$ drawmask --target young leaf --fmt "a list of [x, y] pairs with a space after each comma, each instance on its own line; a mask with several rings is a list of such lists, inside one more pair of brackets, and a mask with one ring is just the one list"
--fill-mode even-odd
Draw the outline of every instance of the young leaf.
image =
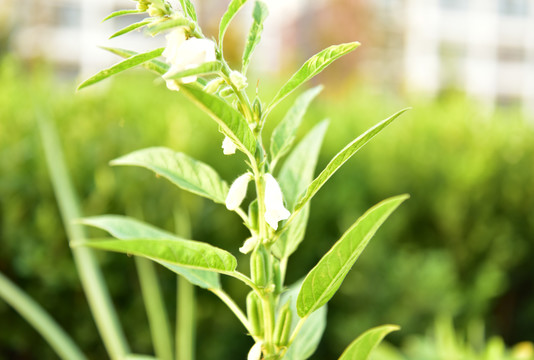
[[197, 22], [197, 16], [196, 11], [194, 6], [191, 2], [190, 0], [180, 0], [180, 2], [182, 9], [186, 15], [187, 14], [194, 22]]
[[[293, 342], [292, 342], [283, 358], [285, 360], [304, 360], [310, 357], [315, 351], [321, 339], [326, 326], [326, 322], [327, 306], [325, 305], [309, 316], [304, 323]], [[298, 282], [290, 286], [288, 290], [282, 294], [279, 304], [285, 304], [289, 299], [291, 310], [294, 315], [292, 318], [292, 331], [294, 330], [297, 324], [300, 319], [296, 315], [296, 299], [301, 287], [302, 281], [298, 281]]]
[[99, 72], [93, 76], [83, 82], [78, 86], [77, 90], [81, 89], [94, 84], [116, 74], [133, 67], [137, 66], [153, 59], [161, 55], [164, 49], [165, 48], [158, 48], [158, 49], [143, 53], [138, 54], [130, 57], [110, 67]]
[[134, 9], [128, 9], [126, 10], [119, 10], [112, 13], [102, 20], [102, 22], [104, 22], [112, 18], [125, 15], [136, 14], [140, 14], [144, 12]]
[[368, 130], [350, 143], [333, 158], [319, 175], [307, 188], [305, 193], [301, 195], [295, 208], [295, 211], [299, 209], [310, 200], [334, 173], [353, 155], [371, 139], [394, 120], [408, 109], [404, 109], [384, 120]]
[[222, 17], [219, 27], [219, 47], [222, 48], [223, 40], [226, 31], [230, 23], [233, 18], [237, 13], [241, 7], [245, 4], [247, 0], [232, 0], [229, 5], [227, 10]]
[[157, 174], [166, 178], [179, 187], [183, 189], [204, 197], [208, 198], [218, 203], [224, 203], [228, 190], [228, 186], [219, 176], [213, 168], [182, 153], [176, 152], [170, 149], [161, 147], [155, 147], [136, 151], [114, 160], [109, 163], [112, 165], [117, 165], [121, 166], [126, 165], [144, 167], [153, 171]]
[[185, 77], [195, 75], [204, 75], [216, 73], [220, 70], [222, 66], [221, 62], [217, 61], [213, 61], [211, 62], [207, 62], [193, 68], [181, 71], [175, 73], [170, 75], [166, 75], [164, 78], [167, 80], [175, 79], [179, 79]]
[[151, 23], [153, 21], [150, 19], [144, 19], [140, 21], [129, 25], [121, 29], [110, 36], [109, 39], [111, 39], [130, 32], [137, 29], [147, 25]]
[[[156, 59], [152, 59], [142, 64], [143, 67], [156, 73], [160, 75], [164, 74], [169, 71], [170, 66], [162, 61]], [[118, 48], [105, 47], [101, 47], [101, 48], [117, 55], [124, 58], [128, 58], [137, 55], [138, 53], [134, 51]]]
[[271, 152], [272, 162], [276, 162], [289, 151], [295, 138], [297, 130], [309, 105], [314, 98], [321, 92], [323, 87], [320, 85], [309, 90], [300, 95], [282, 120], [273, 131], [271, 138], [271, 143], [270, 148]]
[[266, 5], [261, 1], [257, 0], [254, 5], [253, 14], [253, 22], [251, 26], [245, 47], [243, 55], [242, 64], [242, 73], [245, 74], [249, 64], [251, 56], [255, 48], [260, 41], [263, 28], [263, 23], [268, 15], [268, 9]]
[[[124, 216], [114, 215], [99, 216], [84, 218], [79, 221], [82, 224], [95, 227], [106, 231], [120, 240], [124, 240], [140, 238], [161, 239], [168, 239], [185, 240], [171, 233], [135, 219]], [[221, 286], [218, 273], [202, 270], [185, 268], [162, 261], [155, 261], [172, 271], [184, 277], [193, 284], [206, 289], [220, 289]]]
[[80, 242], [74, 245], [81, 245], [99, 249], [140, 256], [153, 260], [162, 261], [170, 264], [190, 268], [225, 273], [233, 272], [237, 265], [237, 261], [233, 255], [226, 251], [202, 242], [172, 238], [166, 239], [157, 239], [137, 238], [133, 239], [117, 240], [109, 239], [86, 241]]
[[183, 17], [179, 17], [177, 18], [173, 18], [167, 19], [157, 22], [147, 26], [147, 31], [149, 35], [154, 36], [163, 31], [178, 27], [184, 26], [192, 28], [195, 25], [191, 21]]
[[387, 334], [400, 329], [397, 325], [383, 325], [366, 331], [366, 332], [361, 335], [348, 346], [339, 359], [340, 360], [368, 360], [371, 353], [374, 348], [379, 345], [379, 344]]
[[337, 59], [356, 49], [361, 44], [357, 42], [351, 42], [353, 43], [348, 43], [330, 46], [308, 59], [304, 64], [284, 85], [277, 93], [269, 106], [269, 109], [274, 108], [278, 103], [292, 92], [299, 86], [311, 78], [318, 74], [330, 64]]
[[[308, 134], [298, 145], [285, 162], [278, 177], [279, 182], [282, 190], [289, 210], [292, 210], [295, 204], [296, 195], [302, 192], [306, 187], [311, 182], [322, 142], [329, 122], [326, 119], [314, 127]], [[274, 255], [281, 258], [289, 257], [297, 248], [304, 237], [307, 222], [309, 213], [309, 206], [305, 206], [304, 208], [280, 235], [272, 247]]]
[[337, 290], [353, 265], [365, 248], [374, 234], [382, 224], [399, 205], [409, 197], [406, 195], [401, 195], [384, 200], [370, 209], [351, 226], [326, 254], [321, 259], [315, 267], [309, 272], [304, 281], [298, 296], [297, 303], [298, 316], [302, 317], [307, 316], [328, 302]]
[[197, 105], [214, 119], [223, 130], [232, 140], [238, 148], [250, 156], [254, 154], [256, 145], [256, 141], [254, 136], [248, 125], [246, 120], [241, 114], [222, 99], [214, 95], [209, 94], [205, 92], [199, 87], [192, 84], [179, 84], [181, 90], [194, 101]]

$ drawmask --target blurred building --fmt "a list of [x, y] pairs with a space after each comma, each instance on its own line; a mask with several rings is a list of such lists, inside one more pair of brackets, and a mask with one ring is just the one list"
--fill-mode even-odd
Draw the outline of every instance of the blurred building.
[[377, 10], [381, 15], [381, 21], [389, 32], [402, 34], [402, 42], [388, 45], [401, 47], [402, 57], [402, 80], [406, 89], [432, 95], [451, 89], [463, 90], [468, 94], [490, 105], [523, 105], [526, 111], [534, 114], [534, 2], [530, 0], [382, 0], [377, 3]]

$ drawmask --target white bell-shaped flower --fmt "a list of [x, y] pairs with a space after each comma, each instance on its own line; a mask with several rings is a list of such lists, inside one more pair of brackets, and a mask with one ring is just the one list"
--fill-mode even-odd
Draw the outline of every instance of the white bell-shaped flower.
[[167, 45], [165, 49], [162, 54], [163, 57], [165, 57], [166, 61], [171, 64], [177, 62], [177, 59], [179, 59], [179, 53], [180, 53], [179, 49], [182, 44], [186, 41], [186, 33], [184, 27], [178, 27], [173, 30], [168, 34], [165, 37], [167, 41]]
[[[171, 66], [167, 73], [163, 75], [165, 79], [179, 72], [190, 69], [193, 69], [206, 62], [214, 61], [216, 60], [215, 49], [215, 44], [213, 41], [206, 39], [191, 38], [184, 41], [180, 42], [182, 38], [180, 34], [176, 34], [171, 38], [172, 42], [169, 42], [167, 47], [163, 54]], [[191, 76], [187, 76], [180, 79], [181, 83], [190, 83], [196, 81], [197, 76], [193, 75]]]
[[227, 136], [225, 136], [225, 137], [222, 144], [223, 154], [226, 155], [230, 155], [235, 154], [237, 148], [234, 142]]
[[253, 345], [249, 351], [247, 358], [247, 360], [261, 360], [262, 350], [263, 341], [258, 341]]
[[265, 204], [265, 219], [268, 224], [275, 230], [277, 229], [279, 221], [289, 219], [290, 213], [284, 206], [283, 199], [283, 195], [279, 185], [276, 180], [272, 175], [268, 173], [264, 175], [265, 185], [265, 196], [264, 200]]
[[258, 242], [258, 238], [257, 238], [253, 236], [246, 239], [242, 247], [239, 248], [239, 251], [244, 254], [246, 254], [252, 251], [256, 246]]
[[237, 178], [232, 184], [230, 188], [225, 202], [227, 209], [232, 211], [238, 209], [245, 197], [247, 192], [248, 184], [252, 177], [250, 173], [245, 173]]

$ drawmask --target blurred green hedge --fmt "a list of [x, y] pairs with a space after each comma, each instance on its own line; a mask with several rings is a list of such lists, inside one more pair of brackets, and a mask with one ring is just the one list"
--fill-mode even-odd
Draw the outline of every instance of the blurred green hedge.
[[[325, 117], [332, 120], [317, 170], [348, 142], [375, 123], [408, 104], [415, 108], [383, 132], [339, 171], [314, 199], [307, 238], [288, 266], [289, 283], [303, 276], [354, 220], [375, 203], [393, 194], [410, 193], [412, 198], [392, 216], [362, 256], [331, 303], [328, 316], [329, 326], [315, 358], [334, 359], [354, 337], [369, 327], [387, 323], [397, 323], [404, 329], [389, 338], [398, 343], [408, 334], [424, 332], [437, 314], [449, 314], [464, 322], [483, 318], [491, 333], [499, 334], [511, 343], [534, 338], [533, 264], [534, 244], [534, 129], [513, 110], [487, 116], [473, 103], [460, 96], [449, 96], [432, 103], [411, 99], [401, 100], [355, 87], [349, 91], [326, 90], [309, 111], [301, 133]], [[25, 289], [47, 309], [93, 359], [106, 357], [79, 285], [47, 173], [35, 120], [36, 111], [51, 114], [58, 128], [73, 181], [80, 196], [84, 214], [130, 214], [172, 231], [174, 212], [185, 203], [191, 215], [193, 237], [230, 250], [236, 255], [246, 234], [238, 218], [221, 207], [188, 194], [142, 169], [109, 167], [108, 161], [131, 151], [150, 146], [166, 146], [187, 153], [215, 167], [228, 182], [245, 170], [240, 155], [225, 158], [220, 147], [223, 138], [214, 123], [177, 94], [156, 83], [150, 75], [119, 76], [115, 81], [75, 94], [74, 83], [59, 82], [46, 70], [25, 71], [12, 59], [5, 59], [0, 66], [0, 270]], [[151, 353], [148, 330], [133, 261], [122, 255], [103, 253], [99, 255], [132, 348], [139, 353]], [[198, 359], [222, 359], [245, 358], [250, 344], [237, 320], [210, 294], [199, 289]], [[6, 326], [0, 326], [0, 358], [51, 359], [56, 357], [42, 340], [13, 310], [0, 300], [0, 317]], [[175, 281], [171, 273], [160, 271], [171, 315], [174, 311]], [[232, 280], [224, 282], [230, 293], [243, 297], [246, 290]], [[290, 104], [286, 103], [271, 116], [272, 127]]]

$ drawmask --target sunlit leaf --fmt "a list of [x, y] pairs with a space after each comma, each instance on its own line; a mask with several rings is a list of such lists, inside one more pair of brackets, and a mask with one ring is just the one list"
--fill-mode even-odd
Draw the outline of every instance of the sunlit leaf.
[[[292, 344], [291, 344], [283, 358], [285, 360], [304, 360], [308, 358], [314, 353], [318, 346], [324, 332], [326, 325], [327, 306], [325, 305], [319, 309], [308, 317], [304, 323]], [[296, 309], [296, 299], [301, 287], [302, 281], [300, 281], [288, 287], [290, 288], [281, 295], [280, 304], [285, 304], [290, 299], [290, 308], [293, 313], [292, 322], [292, 331], [294, 330], [299, 320]]]
[[263, 23], [268, 15], [268, 9], [266, 5], [261, 1], [257, 0], [254, 5], [253, 14], [253, 22], [251, 26], [245, 47], [243, 55], [242, 64], [242, 72], [245, 73], [250, 61], [251, 56], [261, 39], [261, 35], [263, 30]]
[[112, 18], [118, 17], [119, 16], [135, 14], [140, 14], [144, 12], [134, 9], [127, 9], [125, 10], [119, 10], [112, 13], [102, 20], [102, 22], [106, 21]]
[[395, 325], [384, 325], [366, 331], [350, 344], [340, 357], [339, 360], [368, 360], [373, 349], [376, 348], [386, 335], [401, 328]]
[[237, 13], [241, 7], [245, 4], [247, 0], [232, 0], [229, 5], [227, 10], [222, 17], [219, 27], [219, 46], [222, 47], [223, 39], [226, 31], [231, 21]]
[[227, 184], [222, 180], [214, 169], [207, 165], [182, 153], [176, 152], [170, 149], [161, 147], [155, 147], [136, 151], [111, 161], [111, 165], [117, 165], [122, 166], [127, 165], [144, 167], [169, 180], [180, 188], [210, 199], [218, 203], [224, 203], [228, 190]]
[[187, 14], [192, 20], [196, 22], [197, 20], [197, 16], [196, 11], [194, 6], [190, 0], [180, 0], [180, 3], [183, 10], [185, 14]]
[[212, 117], [223, 130], [232, 140], [240, 150], [252, 156], [255, 152], [256, 142], [255, 138], [247, 123], [246, 119], [236, 110], [227, 103], [221, 98], [205, 92], [197, 86], [192, 84], [179, 84], [181, 91], [188, 96], [203, 110]]
[[346, 146], [346, 147], [337, 154], [333, 158], [319, 175], [307, 188], [305, 193], [301, 195], [294, 210], [298, 210], [308, 202], [328, 180], [342, 165], [371, 139], [394, 120], [408, 109], [404, 109], [384, 120], [368, 130]]
[[271, 152], [272, 162], [276, 162], [281, 157], [285, 155], [290, 150], [295, 138], [297, 130], [301, 123], [304, 115], [310, 103], [321, 91], [323, 87], [321, 86], [317, 86], [305, 92], [299, 96], [282, 120], [272, 132], [270, 148]]
[[153, 21], [150, 19], [144, 19], [140, 21], [129, 25], [121, 29], [110, 36], [109, 39], [111, 39], [130, 32], [134, 30], [138, 29], [151, 23]]
[[[90, 217], [79, 220], [80, 223], [98, 228], [106, 231], [120, 240], [124, 240], [140, 238], [161, 239], [169, 239], [184, 240], [176, 235], [129, 217], [117, 215], [103, 215], [101, 216]], [[168, 263], [160, 259], [155, 261], [174, 272], [183, 276], [193, 284], [203, 288], [212, 289], [220, 289], [220, 284], [219, 275], [214, 272], [187, 268]]]
[[[142, 64], [143, 67], [156, 73], [162, 75], [168, 72], [170, 66], [162, 61], [156, 59], [152, 59]], [[105, 47], [101, 47], [101, 48], [117, 55], [124, 58], [128, 58], [138, 54], [136, 51], [129, 50], [118, 48]]]
[[306, 61], [302, 67], [289, 79], [277, 93], [269, 106], [270, 110], [302, 84], [319, 73], [335, 60], [357, 48], [360, 44], [357, 42], [343, 44], [334, 45], [327, 48], [318, 53]]
[[110, 67], [99, 72], [93, 76], [83, 82], [78, 86], [78, 90], [94, 84], [107, 78], [123, 71], [139, 65], [151, 60], [161, 55], [164, 49], [165, 48], [158, 48], [158, 49], [143, 53], [138, 54], [130, 57]]
[[298, 296], [297, 302], [298, 316], [304, 317], [309, 315], [328, 302], [338, 289], [345, 277], [378, 229], [395, 209], [404, 201], [409, 197], [406, 195], [401, 195], [384, 200], [370, 209], [351, 226], [326, 254], [321, 259], [315, 267], [309, 272], [304, 281]]
[[147, 26], [147, 30], [148, 34], [154, 36], [163, 31], [171, 29], [178, 27], [192, 27], [195, 25], [191, 21], [183, 17], [179, 17], [177, 18], [172, 18], [166, 19], [159, 21]]

